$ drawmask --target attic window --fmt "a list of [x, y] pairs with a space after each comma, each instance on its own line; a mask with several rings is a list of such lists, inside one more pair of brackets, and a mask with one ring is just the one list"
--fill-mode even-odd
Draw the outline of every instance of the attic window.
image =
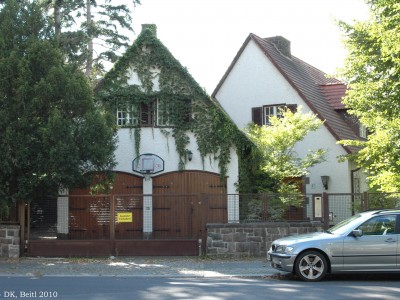
[[162, 100], [156, 100], [148, 103], [130, 104], [125, 103], [118, 105], [117, 112], [117, 126], [136, 126], [149, 127], [153, 126], [168, 127], [174, 126], [173, 120], [178, 120], [180, 124], [182, 122], [186, 123], [191, 121], [191, 101], [183, 100], [179, 107], [175, 107], [174, 109]]
[[129, 104], [123, 103], [125, 104], [119, 104], [117, 108], [117, 125], [120, 126], [153, 126], [153, 103], [148, 104], [144, 103], [136, 104]]
[[118, 109], [117, 110], [117, 125], [122, 126], [137, 126], [139, 123], [139, 113], [136, 105], [132, 105], [126, 104], [124, 105], [119, 105]]
[[166, 105], [165, 101], [164, 101], [157, 99], [157, 125], [160, 126], [167, 126], [172, 125], [171, 123], [167, 105]]
[[258, 125], [270, 125], [270, 119], [272, 116], [280, 118], [282, 117], [282, 109], [286, 109], [284, 108], [290, 109], [294, 113], [297, 109], [297, 105], [276, 104], [278, 105], [267, 105], [260, 107], [256, 107], [252, 108], [252, 122]]

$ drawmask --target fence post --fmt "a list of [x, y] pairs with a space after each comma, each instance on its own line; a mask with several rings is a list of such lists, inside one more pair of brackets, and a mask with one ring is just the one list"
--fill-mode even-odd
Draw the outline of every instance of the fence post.
[[262, 220], [263, 222], [267, 222], [268, 220], [268, 201], [269, 199], [268, 194], [264, 193], [261, 198], [262, 204]]
[[[19, 208], [18, 206], [19, 211], [18, 216], [19, 214], [20, 233], [20, 256], [24, 256], [25, 248], [25, 221], [26, 223], [25, 217], [26, 219], [25, 210], [25, 203], [24, 201], [20, 201], [19, 204]], [[29, 227], [29, 222], [28, 224], [28, 229]]]
[[327, 193], [325, 192], [323, 192], [323, 206], [322, 204], [323, 210], [323, 218], [324, 228], [327, 229], [329, 228], [329, 198]]
[[363, 211], [365, 211], [369, 209], [368, 192], [363, 192], [362, 197], [362, 205]]
[[108, 196], [110, 203], [110, 227], [109, 225], [110, 231], [110, 245], [111, 255], [118, 255], [118, 254], [115, 248], [115, 204], [115, 195], [110, 195]]
[[[210, 196], [205, 193], [201, 193], [203, 194], [197, 194], [196, 193], [195, 198], [197, 198], [201, 204], [200, 208], [201, 214], [201, 221], [200, 221], [202, 228], [200, 233], [197, 233], [197, 238], [199, 242], [200, 246], [199, 249], [200, 253], [198, 253], [199, 257], [202, 253], [206, 254], [207, 252], [207, 243], [208, 233], [207, 226], [206, 226], [208, 222], [208, 212], [210, 204], [209, 201], [209, 197]], [[191, 218], [192, 218], [191, 222], [193, 222], [193, 209], [192, 211]], [[201, 240], [201, 245], [200, 243]]]

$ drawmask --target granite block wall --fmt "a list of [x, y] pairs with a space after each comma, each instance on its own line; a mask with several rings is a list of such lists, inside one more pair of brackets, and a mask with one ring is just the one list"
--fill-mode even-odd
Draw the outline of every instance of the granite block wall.
[[269, 223], [227, 224], [208, 224], [207, 227], [208, 234], [207, 239], [207, 255], [218, 257], [265, 257], [267, 252], [270, 247], [273, 240], [290, 235], [295, 235], [314, 232], [323, 230], [323, 225], [319, 222], [273, 222]]
[[20, 251], [20, 226], [18, 225], [0, 225], [0, 257], [5, 258], [15, 258], [19, 257]]

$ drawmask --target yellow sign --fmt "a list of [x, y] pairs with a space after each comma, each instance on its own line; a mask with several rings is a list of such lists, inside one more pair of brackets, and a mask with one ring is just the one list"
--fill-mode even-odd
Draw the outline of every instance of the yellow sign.
[[120, 213], [120, 211], [117, 215], [117, 220], [119, 223], [126, 222], [132, 222], [132, 212], [126, 212]]

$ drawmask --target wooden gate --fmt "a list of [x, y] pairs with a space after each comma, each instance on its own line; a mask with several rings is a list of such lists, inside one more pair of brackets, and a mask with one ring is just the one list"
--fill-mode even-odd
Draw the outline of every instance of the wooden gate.
[[[153, 178], [153, 195], [143, 195], [142, 178], [131, 174], [117, 173], [115, 183], [111, 193], [107, 195], [91, 196], [88, 190], [83, 189], [70, 191], [70, 195], [58, 199], [56, 209], [53, 213], [58, 222], [50, 229], [57, 234], [50, 236], [47, 230], [45, 239], [40, 238], [28, 239], [28, 256], [94, 256], [121, 255], [198, 255], [198, 240], [202, 239], [203, 252], [206, 245], [206, 222], [227, 222], [227, 206], [226, 185], [220, 181], [219, 175], [205, 172], [190, 171], [164, 174]], [[152, 235], [148, 236], [143, 233], [144, 213], [144, 199], [151, 199], [152, 207]], [[125, 223], [119, 219], [120, 214], [128, 215], [129, 221]], [[49, 216], [41, 216], [47, 220]]]
[[227, 207], [226, 180], [221, 181], [220, 176], [214, 173], [194, 171], [185, 171], [183, 172], [172, 172], [153, 177], [153, 230], [154, 238], [176, 238], [188, 236], [202, 241], [203, 252], [205, 251], [206, 241], [206, 223], [227, 223]]

